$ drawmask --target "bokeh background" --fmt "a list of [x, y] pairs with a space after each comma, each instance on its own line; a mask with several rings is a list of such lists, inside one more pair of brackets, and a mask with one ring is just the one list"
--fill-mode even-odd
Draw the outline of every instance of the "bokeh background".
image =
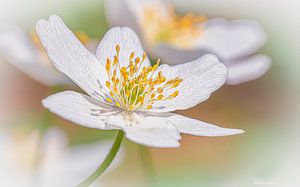
[[[300, 174], [299, 118], [300, 48], [300, 2], [296, 0], [275, 1], [271, 0], [174, 0], [177, 11], [182, 13], [189, 12], [201, 13], [211, 17], [221, 17], [230, 19], [247, 18], [254, 19], [261, 23], [268, 35], [268, 40], [262, 52], [272, 57], [273, 64], [269, 72], [260, 79], [247, 83], [235, 86], [224, 86], [219, 90], [207, 101], [183, 113], [188, 116], [227, 127], [244, 129], [246, 133], [236, 136], [212, 138], [183, 135], [181, 148], [175, 149], [155, 149], [143, 148], [127, 140], [123, 144], [126, 154], [120, 166], [100, 179], [104, 186], [144, 186], [150, 181], [152, 186], [162, 187], [167, 186], [177, 187], [186, 186], [230, 187], [267, 186], [300, 186]], [[90, 37], [99, 38], [104, 34], [108, 27], [104, 17], [104, 5], [102, 0], [1, 0], [0, 13], [0, 22], [13, 21], [31, 31], [39, 18], [45, 18], [54, 13], [60, 15], [72, 29], [86, 32]], [[0, 125], [1, 131], [13, 133], [16, 135], [29, 133], [39, 128], [46, 110], [41, 106], [41, 100], [49, 94], [49, 89], [16, 69], [1, 58], [0, 63]], [[115, 132], [99, 131], [78, 126], [52, 115], [53, 121], [52, 125], [61, 129], [65, 132], [68, 138], [69, 146], [87, 144], [114, 137]], [[145, 151], [150, 152], [150, 161], [143, 160], [141, 156]], [[30, 150], [23, 149], [25, 155]], [[153, 167], [148, 167], [151, 161]]]

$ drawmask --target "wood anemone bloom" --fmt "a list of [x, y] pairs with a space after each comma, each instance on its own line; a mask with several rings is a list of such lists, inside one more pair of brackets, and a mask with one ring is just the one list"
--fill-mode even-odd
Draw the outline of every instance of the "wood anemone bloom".
[[192, 13], [188, 13], [184, 16], [176, 14], [174, 6], [170, 0], [113, 0], [106, 0], [106, 16], [108, 23], [112, 26], [128, 26], [134, 29], [140, 36], [147, 51], [153, 56], [160, 57], [164, 63], [173, 64], [177, 64], [196, 59], [200, 56], [209, 52], [217, 55], [228, 68], [228, 77], [225, 84], [233, 85], [253, 80], [258, 78], [265, 74], [271, 65], [271, 60], [268, 56], [261, 54], [256, 54], [266, 41], [266, 34], [262, 27], [256, 22], [252, 20], [241, 19], [235, 20], [227, 20], [219, 18], [210, 19], [203, 15], [196, 15]]
[[207, 54], [195, 60], [180, 65], [170, 66], [165, 64], [161, 66], [159, 60], [152, 66], [140, 43], [139, 39], [131, 29], [126, 27], [116, 27], [109, 30], [103, 38], [94, 54], [87, 50], [64, 23], [60, 17], [53, 15], [48, 20], [42, 19], [37, 22], [36, 30], [54, 66], [60, 71], [66, 75], [87, 94], [83, 94], [72, 91], [66, 91], [52, 95], [43, 100], [43, 105], [51, 111], [66, 119], [83, 126], [105, 130], [117, 129], [124, 131], [127, 138], [136, 143], [153, 147], [179, 147], [180, 133], [201, 136], [222, 136], [240, 134], [243, 130], [223, 128], [170, 112], [171, 111], [188, 109], [206, 100], [215, 91], [225, 83], [227, 75], [227, 70], [225, 65], [219, 62], [218, 58], [211, 54]]

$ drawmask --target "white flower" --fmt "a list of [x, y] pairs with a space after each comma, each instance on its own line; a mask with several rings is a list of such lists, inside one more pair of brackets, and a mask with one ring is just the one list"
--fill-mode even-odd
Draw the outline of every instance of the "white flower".
[[[96, 162], [103, 160], [113, 142], [107, 141], [99, 142], [88, 145], [75, 146], [71, 148], [67, 148], [67, 141], [64, 133], [58, 129], [49, 129], [39, 143], [39, 138], [38, 131], [25, 136], [21, 134], [13, 134], [1, 131], [0, 134], [0, 166], [0, 186], [7, 186], [14, 187], [21, 186], [25, 187], [36, 186], [50, 187], [55, 186], [74, 186], [83, 181], [91, 172], [97, 168]], [[119, 165], [124, 154], [122, 149], [120, 155], [119, 153], [111, 168], [112, 169]]]
[[[29, 34], [19, 26], [11, 24], [7, 24], [5, 25], [1, 25], [0, 30], [0, 53], [9, 63], [13, 65], [20, 70], [28, 75], [35, 80], [47, 86], [50, 86], [62, 84], [71, 84], [71, 81], [65, 76], [57, 71], [51, 64], [48, 59], [47, 55], [42, 46], [38, 38], [35, 33]], [[94, 41], [90, 41], [84, 33], [78, 32], [77, 34], [80, 38], [88, 47], [92, 47]]]
[[190, 13], [183, 16], [176, 15], [174, 7], [170, 0], [113, 0], [106, 0], [106, 16], [108, 21], [111, 26], [130, 26], [142, 36], [144, 45], [149, 52], [154, 56], [162, 58], [163, 61], [169, 64], [177, 64], [195, 59], [208, 52], [216, 54], [228, 68], [228, 78], [226, 83], [233, 85], [253, 80], [262, 76], [271, 67], [271, 60], [268, 56], [261, 54], [255, 54], [266, 43], [266, 35], [264, 31], [258, 23], [252, 20], [235, 20], [231, 21], [223, 19], [207, 19], [204, 15], [197, 16]]
[[43, 105], [51, 111], [66, 119], [83, 126], [105, 130], [112, 129], [122, 129], [125, 133], [127, 138], [139, 144], [156, 147], [179, 147], [180, 133], [202, 136], [221, 136], [239, 134], [244, 131], [236, 129], [227, 129], [168, 112], [190, 108], [207, 99], [211, 94], [224, 84], [227, 76], [227, 68], [213, 55], [208, 54], [196, 60], [175, 66], [159, 65], [159, 61], [152, 67], [142, 48], [139, 40], [135, 33], [129, 28], [112, 28], [105, 34], [94, 55], [83, 46], [59, 17], [54, 15], [47, 20], [39, 20], [36, 27], [38, 35], [55, 67], [66, 75], [89, 95], [82, 94], [72, 91], [66, 91], [50, 96], [43, 101]]

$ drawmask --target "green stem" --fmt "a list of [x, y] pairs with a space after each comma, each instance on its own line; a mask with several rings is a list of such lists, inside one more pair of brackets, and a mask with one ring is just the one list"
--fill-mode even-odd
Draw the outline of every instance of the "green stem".
[[77, 186], [80, 187], [86, 187], [92, 184], [97, 178], [101, 176], [111, 163], [115, 157], [119, 149], [122, 142], [124, 136], [124, 132], [120, 130], [118, 130], [118, 133], [116, 137], [115, 141], [108, 154], [102, 163], [98, 168], [98, 169], [93, 172], [90, 176]]

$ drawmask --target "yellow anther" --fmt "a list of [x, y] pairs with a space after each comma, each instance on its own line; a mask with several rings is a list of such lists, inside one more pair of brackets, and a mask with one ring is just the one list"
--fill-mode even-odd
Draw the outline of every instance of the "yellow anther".
[[135, 53], [133, 51], [130, 55], [130, 60], [129, 58], [130, 62], [134, 57]]
[[120, 47], [117, 43], [116, 48], [117, 53], [121, 52], [120, 51]]
[[110, 96], [113, 97], [114, 97], [114, 94], [111, 90], [110, 92]]
[[123, 75], [124, 74], [126, 73], [126, 67], [122, 67], [120, 71]]
[[109, 58], [107, 58], [106, 63], [106, 71], [109, 72], [110, 70], [110, 64], [111, 62]]
[[107, 88], [110, 88], [110, 82], [108, 81], [106, 81], [106, 84]]
[[139, 64], [140, 60], [140, 57], [136, 57], [138, 58], [135, 58], [135, 63], [138, 64]]
[[174, 88], [175, 88], [183, 81], [178, 80], [174, 82], [172, 86]]
[[114, 91], [117, 92], [118, 91], [117, 87], [114, 87]]
[[162, 77], [162, 71], [159, 71], [158, 73], [158, 77]]
[[176, 91], [170, 95], [172, 98], [177, 97], [179, 92], [177, 91]]
[[155, 94], [151, 94], [151, 98], [152, 100], [155, 96]]
[[151, 109], [152, 107], [152, 105], [149, 105], [145, 108], [147, 109]]
[[119, 102], [116, 102], [116, 106], [121, 107], [121, 106]]
[[160, 78], [160, 82], [162, 83], [166, 81], [166, 76], [165, 78], [164, 76]]
[[106, 98], [106, 101], [112, 103], [113, 102], [111, 98]]
[[162, 100], [164, 96], [161, 94], [157, 97], [157, 100]]

